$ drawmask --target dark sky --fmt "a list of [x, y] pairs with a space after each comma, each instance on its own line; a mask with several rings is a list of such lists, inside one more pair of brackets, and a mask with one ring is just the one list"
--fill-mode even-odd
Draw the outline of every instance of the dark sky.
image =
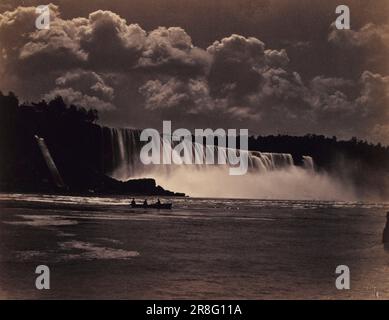
[[0, 91], [12, 90], [24, 100], [48, 99], [58, 94], [64, 95], [66, 102], [99, 109], [102, 124], [115, 126], [138, 127], [159, 127], [163, 120], [172, 120], [175, 127], [199, 128], [210, 127], [247, 128], [253, 133], [286, 133], [295, 134], [318, 133], [343, 137], [355, 136], [389, 144], [389, 21], [389, 0], [350, 0], [340, 2], [349, 6], [351, 11], [351, 30], [336, 30], [333, 25], [336, 18], [335, 9], [340, 1], [326, 0], [242, 0], [238, 1], [168, 0], [133, 0], [129, 1], [109, 0], [53, 0], [51, 29], [47, 31], [34, 29], [35, 6], [43, 3], [38, 0], [24, 1], [2, 0], [0, 6]]

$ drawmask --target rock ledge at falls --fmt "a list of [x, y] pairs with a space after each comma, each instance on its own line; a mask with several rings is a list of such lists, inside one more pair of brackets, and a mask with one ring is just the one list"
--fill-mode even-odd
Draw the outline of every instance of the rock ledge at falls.
[[[107, 176], [103, 175], [99, 177], [98, 173], [93, 179], [90, 184], [88, 190], [84, 187], [77, 191], [80, 193], [87, 191], [87, 193], [91, 193], [109, 195], [107, 194], [124, 195], [145, 195], [152, 196], [150, 195], [161, 196], [185, 196], [185, 194], [181, 193], [174, 192], [167, 190], [156, 184], [156, 181], [153, 179], [132, 179], [124, 182], [116, 180]], [[76, 190], [76, 185], [73, 185], [73, 190]]]

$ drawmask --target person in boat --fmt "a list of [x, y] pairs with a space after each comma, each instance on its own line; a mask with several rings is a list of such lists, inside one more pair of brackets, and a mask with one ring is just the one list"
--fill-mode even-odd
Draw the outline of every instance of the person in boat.
[[136, 204], [134, 197], [131, 202], [131, 206], [135, 206]]
[[156, 204], [159, 205], [157, 206], [161, 205], [161, 203], [159, 197]]
[[143, 203], [144, 206], [148, 206], [147, 199], [145, 199]]

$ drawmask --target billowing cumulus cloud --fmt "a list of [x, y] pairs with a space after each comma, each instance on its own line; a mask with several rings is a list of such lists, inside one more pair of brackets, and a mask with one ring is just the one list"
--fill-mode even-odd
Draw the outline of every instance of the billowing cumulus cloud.
[[[90, 14], [84, 25], [79, 30], [79, 41], [81, 46], [88, 54], [88, 62], [91, 67], [99, 69], [106, 69], [110, 70], [117, 69], [128, 69], [134, 66], [139, 58], [144, 48], [146, 37], [146, 32], [136, 24], [127, 25], [127, 22], [115, 13], [100, 10]], [[104, 64], [100, 63], [105, 60]]]
[[114, 89], [106, 84], [102, 77], [96, 73], [91, 71], [77, 70], [73, 70], [75, 71], [68, 72], [64, 75], [60, 77], [56, 80], [56, 85], [63, 87], [73, 87], [78, 89], [91, 95], [95, 95], [102, 99], [113, 100], [114, 96]]
[[94, 72], [81, 70], [74, 70], [56, 79], [55, 83], [56, 87], [48, 93], [44, 95], [44, 99], [49, 100], [54, 98], [57, 96], [62, 96], [67, 104], [72, 105], [80, 106], [88, 109], [92, 107], [99, 111], [113, 110], [115, 107], [112, 103], [114, 96], [114, 89], [105, 83], [102, 77]]
[[339, 49], [338, 54], [348, 56], [358, 56], [360, 60], [360, 65], [366, 68], [374, 68], [381, 71], [389, 72], [389, 61], [388, 57], [389, 53], [389, 24], [385, 24], [377, 25], [372, 23], [368, 23], [356, 31], [352, 29], [348, 30], [337, 30], [332, 24], [328, 39], [330, 44]]
[[388, 142], [388, 136], [383, 135], [384, 129], [389, 121], [389, 77], [373, 73], [366, 70], [356, 82], [346, 81], [342, 79], [330, 79], [316, 78], [311, 81], [312, 92], [310, 94], [310, 102], [315, 109], [315, 113], [317, 117], [317, 122], [327, 134], [340, 130], [336, 128], [342, 127], [342, 133], [348, 136], [354, 135], [366, 137], [375, 142]]
[[[389, 76], [374, 69], [362, 69], [356, 78], [318, 74], [313, 77], [306, 77], [292, 67], [292, 60], [285, 48], [271, 48], [258, 38], [235, 34], [217, 39], [205, 48], [196, 45], [187, 31], [178, 26], [170, 27], [161, 26], [149, 31], [145, 30], [138, 24], [129, 22], [117, 13], [99, 10], [84, 17], [62, 18], [59, 6], [51, 5], [52, 22], [49, 30], [35, 30], [35, 7], [18, 7], [0, 14], [0, 90], [13, 90], [24, 99], [49, 99], [61, 94], [67, 103], [99, 110], [101, 120], [104, 124], [138, 127], [149, 127], [166, 120], [172, 120], [176, 125], [191, 128], [215, 127], [234, 128], [248, 128], [253, 133], [288, 133], [295, 134], [318, 133], [343, 137], [356, 136], [389, 143], [388, 128], [389, 119], [388, 106]], [[387, 30], [385, 26], [367, 25], [358, 30], [330, 30], [329, 44], [345, 52], [351, 48], [363, 48], [366, 55], [370, 52], [376, 66], [381, 57], [381, 48], [387, 45]], [[313, 51], [305, 50], [303, 54], [314, 55]]]
[[2, 45], [2, 63], [12, 71], [21, 72], [39, 67], [40, 70], [69, 68], [77, 66], [87, 60], [87, 54], [80, 47], [78, 39], [78, 35], [81, 25], [85, 23], [84, 19], [77, 19], [65, 21], [60, 18], [59, 7], [50, 4], [50, 9], [52, 21], [50, 29], [38, 31], [35, 27], [35, 20], [37, 16], [35, 8], [31, 7], [27, 8], [21, 7], [11, 12], [6, 12], [0, 16], [0, 41]]
[[42, 97], [46, 100], [49, 101], [59, 96], [62, 96], [66, 104], [81, 107], [88, 109], [92, 107], [98, 111], [105, 111], [115, 109], [115, 108], [111, 103], [104, 101], [100, 99], [95, 96], [90, 96], [79, 91], [75, 90], [72, 88], [56, 88]]
[[138, 66], [144, 68], [162, 68], [164, 72], [168, 73], [171, 71], [181, 73], [186, 71], [192, 75], [198, 73], [205, 72], [209, 66], [211, 57], [203, 50], [194, 46], [193, 46], [191, 37], [182, 28], [176, 27], [164, 28], [166, 27], [159, 27], [159, 28], [149, 33], [146, 39], [144, 50], [140, 59], [139, 58]]
[[377, 25], [369, 23], [362, 27], [358, 30], [348, 29], [350, 30], [337, 30], [332, 24], [332, 30], [329, 35], [328, 40], [340, 46], [360, 47], [381, 45], [389, 47], [389, 25]]

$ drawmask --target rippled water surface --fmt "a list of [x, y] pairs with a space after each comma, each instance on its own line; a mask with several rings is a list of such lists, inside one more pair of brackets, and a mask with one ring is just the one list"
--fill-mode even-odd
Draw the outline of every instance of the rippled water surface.
[[[160, 199], [173, 202], [173, 211], [160, 211], [128, 208], [129, 199], [122, 197], [79, 197], [44, 195], [0, 194], [0, 298], [106, 298], [143, 299], [192, 298], [206, 299], [223, 298], [261, 299], [280, 298], [348, 299], [353, 298], [389, 298], [389, 252], [382, 246], [381, 239], [389, 204], [345, 202], [200, 199], [186, 198]], [[46, 291], [35, 290], [35, 267], [41, 264], [49, 265], [51, 273], [51, 289]], [[351, 291], [338, 291], [335, 286], [335, 270], [337, 265], [348, 265], [351, 271]]]

